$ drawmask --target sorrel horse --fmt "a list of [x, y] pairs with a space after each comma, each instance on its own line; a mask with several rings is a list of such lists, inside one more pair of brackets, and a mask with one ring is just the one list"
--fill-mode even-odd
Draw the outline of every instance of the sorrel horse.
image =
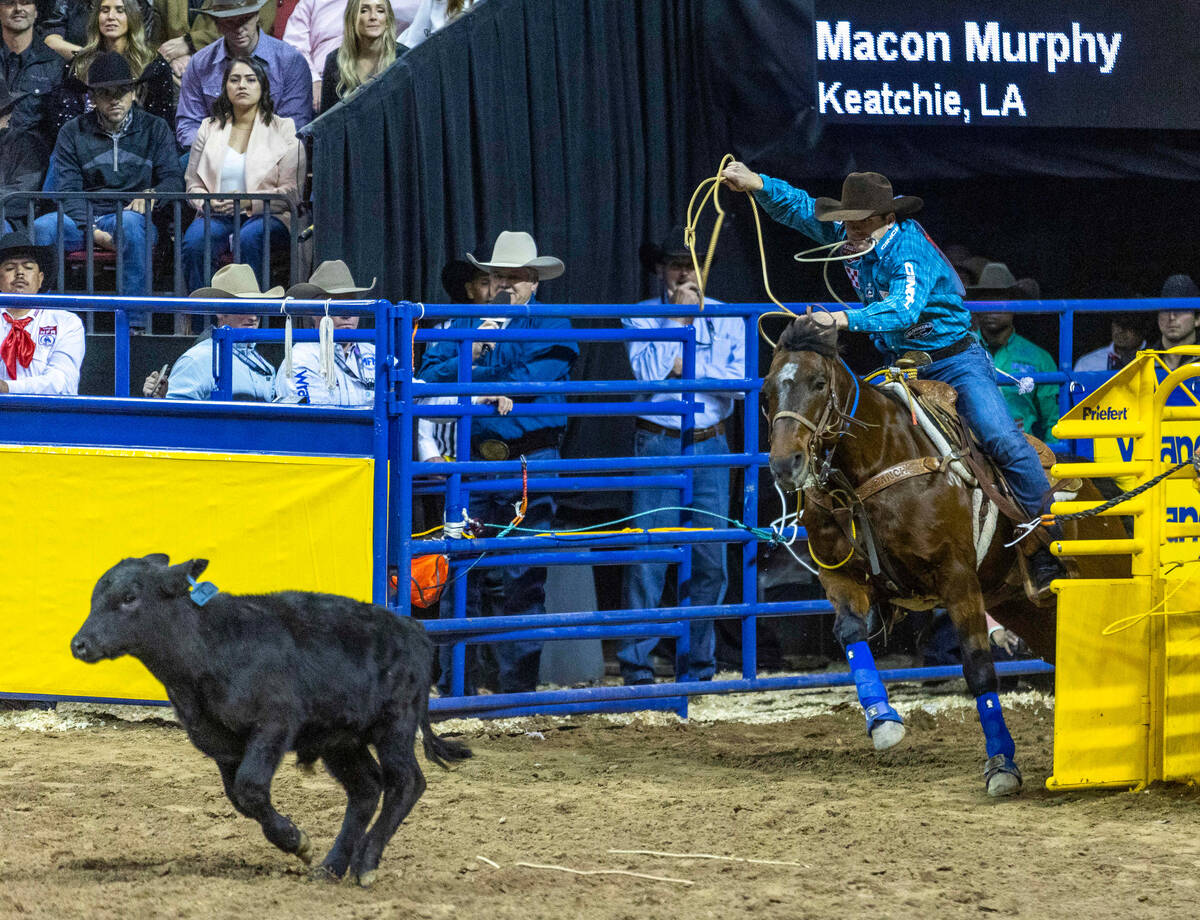
[[[867, 720], [867, 729], [877, 751], [896, 745], [904, 735], [903, 719], [890, 705], [867, 642], [872, 613], [885, 619], [896, 607], [912, 609], [946, 608], [959, 635], [965, 679], [976, 700], [986, 744], [985, 785], [990, 796], [1014, 794], [1022, 784], [1013, 742], [1001, 712], [985, 617], [985, 598], [996, 621], [1024, 638], [1037, 654], [1054, 661], [1055, 611], [1028, 600], [1020, 580], [1013, 578], [1019, 549], [1006, 547], [1015, 525], [1000, 516], [992, 539], [978, 559], [973, 530], [972, 491], [948, 471], [932, 441], [913, 421], [909, 410], [877, 388], [858, 380], [838, 354], [836, 329], [807, 315], [792, 321], [777, 344], [764, 388], [770, 425], [770, 467], [783, 489], [805, 492], [803, 519], [812, 553], [821, 564], [820, 581], [835, 611], [835, 634], [844, 648]], [[1064, 525], [1065, 537], [1125, 536], [1118, 519], [1094, 517]], [[1086, 556], [1076, 560], [1080, 575], [1119, 577], [1112, 560]], [[1084, 482], [1079, 498], [1101, 498], [1092, 485]]]

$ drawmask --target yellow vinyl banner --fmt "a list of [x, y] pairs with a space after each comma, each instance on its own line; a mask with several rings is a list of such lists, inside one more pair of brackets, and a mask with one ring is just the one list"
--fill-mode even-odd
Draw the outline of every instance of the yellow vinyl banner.
[[0, 692], [165, 701], [165, 690], [140, 663], [129, 657], [88, 665], [73, 659], [68, 644], [89, 613], [91, 592], [100, 575], [123, 558], [162, 552], [174, 563], [198, 557], [210, 560], [203, 578], [232, 593], [311, 590], [371, 599], [373, 463], [372, 459], [41, 446], [0, 446], [0, 480], [8, 484], [6, 500], [0, 504], [0, 532], [6, 533], [9, 550], [0, 585]]

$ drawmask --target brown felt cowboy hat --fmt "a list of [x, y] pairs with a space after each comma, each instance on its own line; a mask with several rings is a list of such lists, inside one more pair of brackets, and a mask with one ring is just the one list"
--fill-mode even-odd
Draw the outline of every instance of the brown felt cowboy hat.
[[824, 197], [816, 199], [814, 205], [817, 220], [828, 222], [857, 221], [894, 212], [899, 219], [915, 213], [924, 205], [922, 199], [914, 196], [894, 196], [891, 183], [885, 176], [875, 172], [855, 172], [849, 174], [844, 181], [841, 200]]
[[210, 0], [207, 4], [192, 8], [193, 12], [204, 14], [214, 18], [230, 18], [245, 15], [259, 10], [266, 4], [267, 0]]
[[312, 300], [321, 300], [341, 295], [366, 293], [374, 289], [377, 279], [373, 277], [370, 285], [364, 287], [357, 284], [345, 262], [341, 260], [328, 260], [319, 264], [310, 277], [308, 281], [294, 285], [287, 290], [287, 296], [297, 299]]
[[471, 264], [484, 271], [518, 268], [529, 268], [535, 270], [539, 281], [550, 280], [563, 274], [565, 267], [562, 261], [552, 256], [538, 256], [536, 242], [530, 234], [522, 231], [502, 231], [496, 241], [491, 260], [486, 262], [477, 259], [468, 252], [467, 258]]

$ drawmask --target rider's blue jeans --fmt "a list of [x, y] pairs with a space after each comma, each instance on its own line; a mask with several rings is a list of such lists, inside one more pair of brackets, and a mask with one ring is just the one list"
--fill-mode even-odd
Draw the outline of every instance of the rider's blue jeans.
[[958, 393], [957, 410], [977, 436], [984, 450], [999, 466], [1021, 506], [1033, 517], [1048, 511], [1049, 485], [1036, 452], [1022, 434], [1009, 414], [1007, 404], [996, 382], [995, 370], [991, 357], [980, 344], [975, 343], [962, 353], [937, 361], [921, 370], [920, 377], [939, 380], [951, 385]]

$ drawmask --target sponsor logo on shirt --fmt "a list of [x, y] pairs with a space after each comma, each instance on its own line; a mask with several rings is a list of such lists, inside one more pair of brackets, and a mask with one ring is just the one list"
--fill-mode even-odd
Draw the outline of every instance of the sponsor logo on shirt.
[[906, 261], [904, 265], [905, 274], [906, 278], [905, 283], [905, 306], [912, 306], [915, 301], [916, 289], [916, 284], [915, 269], [912, 262]]
[[38, 344], [47, 347], [53, 346], [57, 335], [57, 325], [51, 326], [40, 326], [38, 332]]
[[365, 379], [364, 383], [368, 385], [373, 385], [374, 381], [376, 365], [375, 356], [372, 354], [364, 354], [361, 358], [361, 369]]

